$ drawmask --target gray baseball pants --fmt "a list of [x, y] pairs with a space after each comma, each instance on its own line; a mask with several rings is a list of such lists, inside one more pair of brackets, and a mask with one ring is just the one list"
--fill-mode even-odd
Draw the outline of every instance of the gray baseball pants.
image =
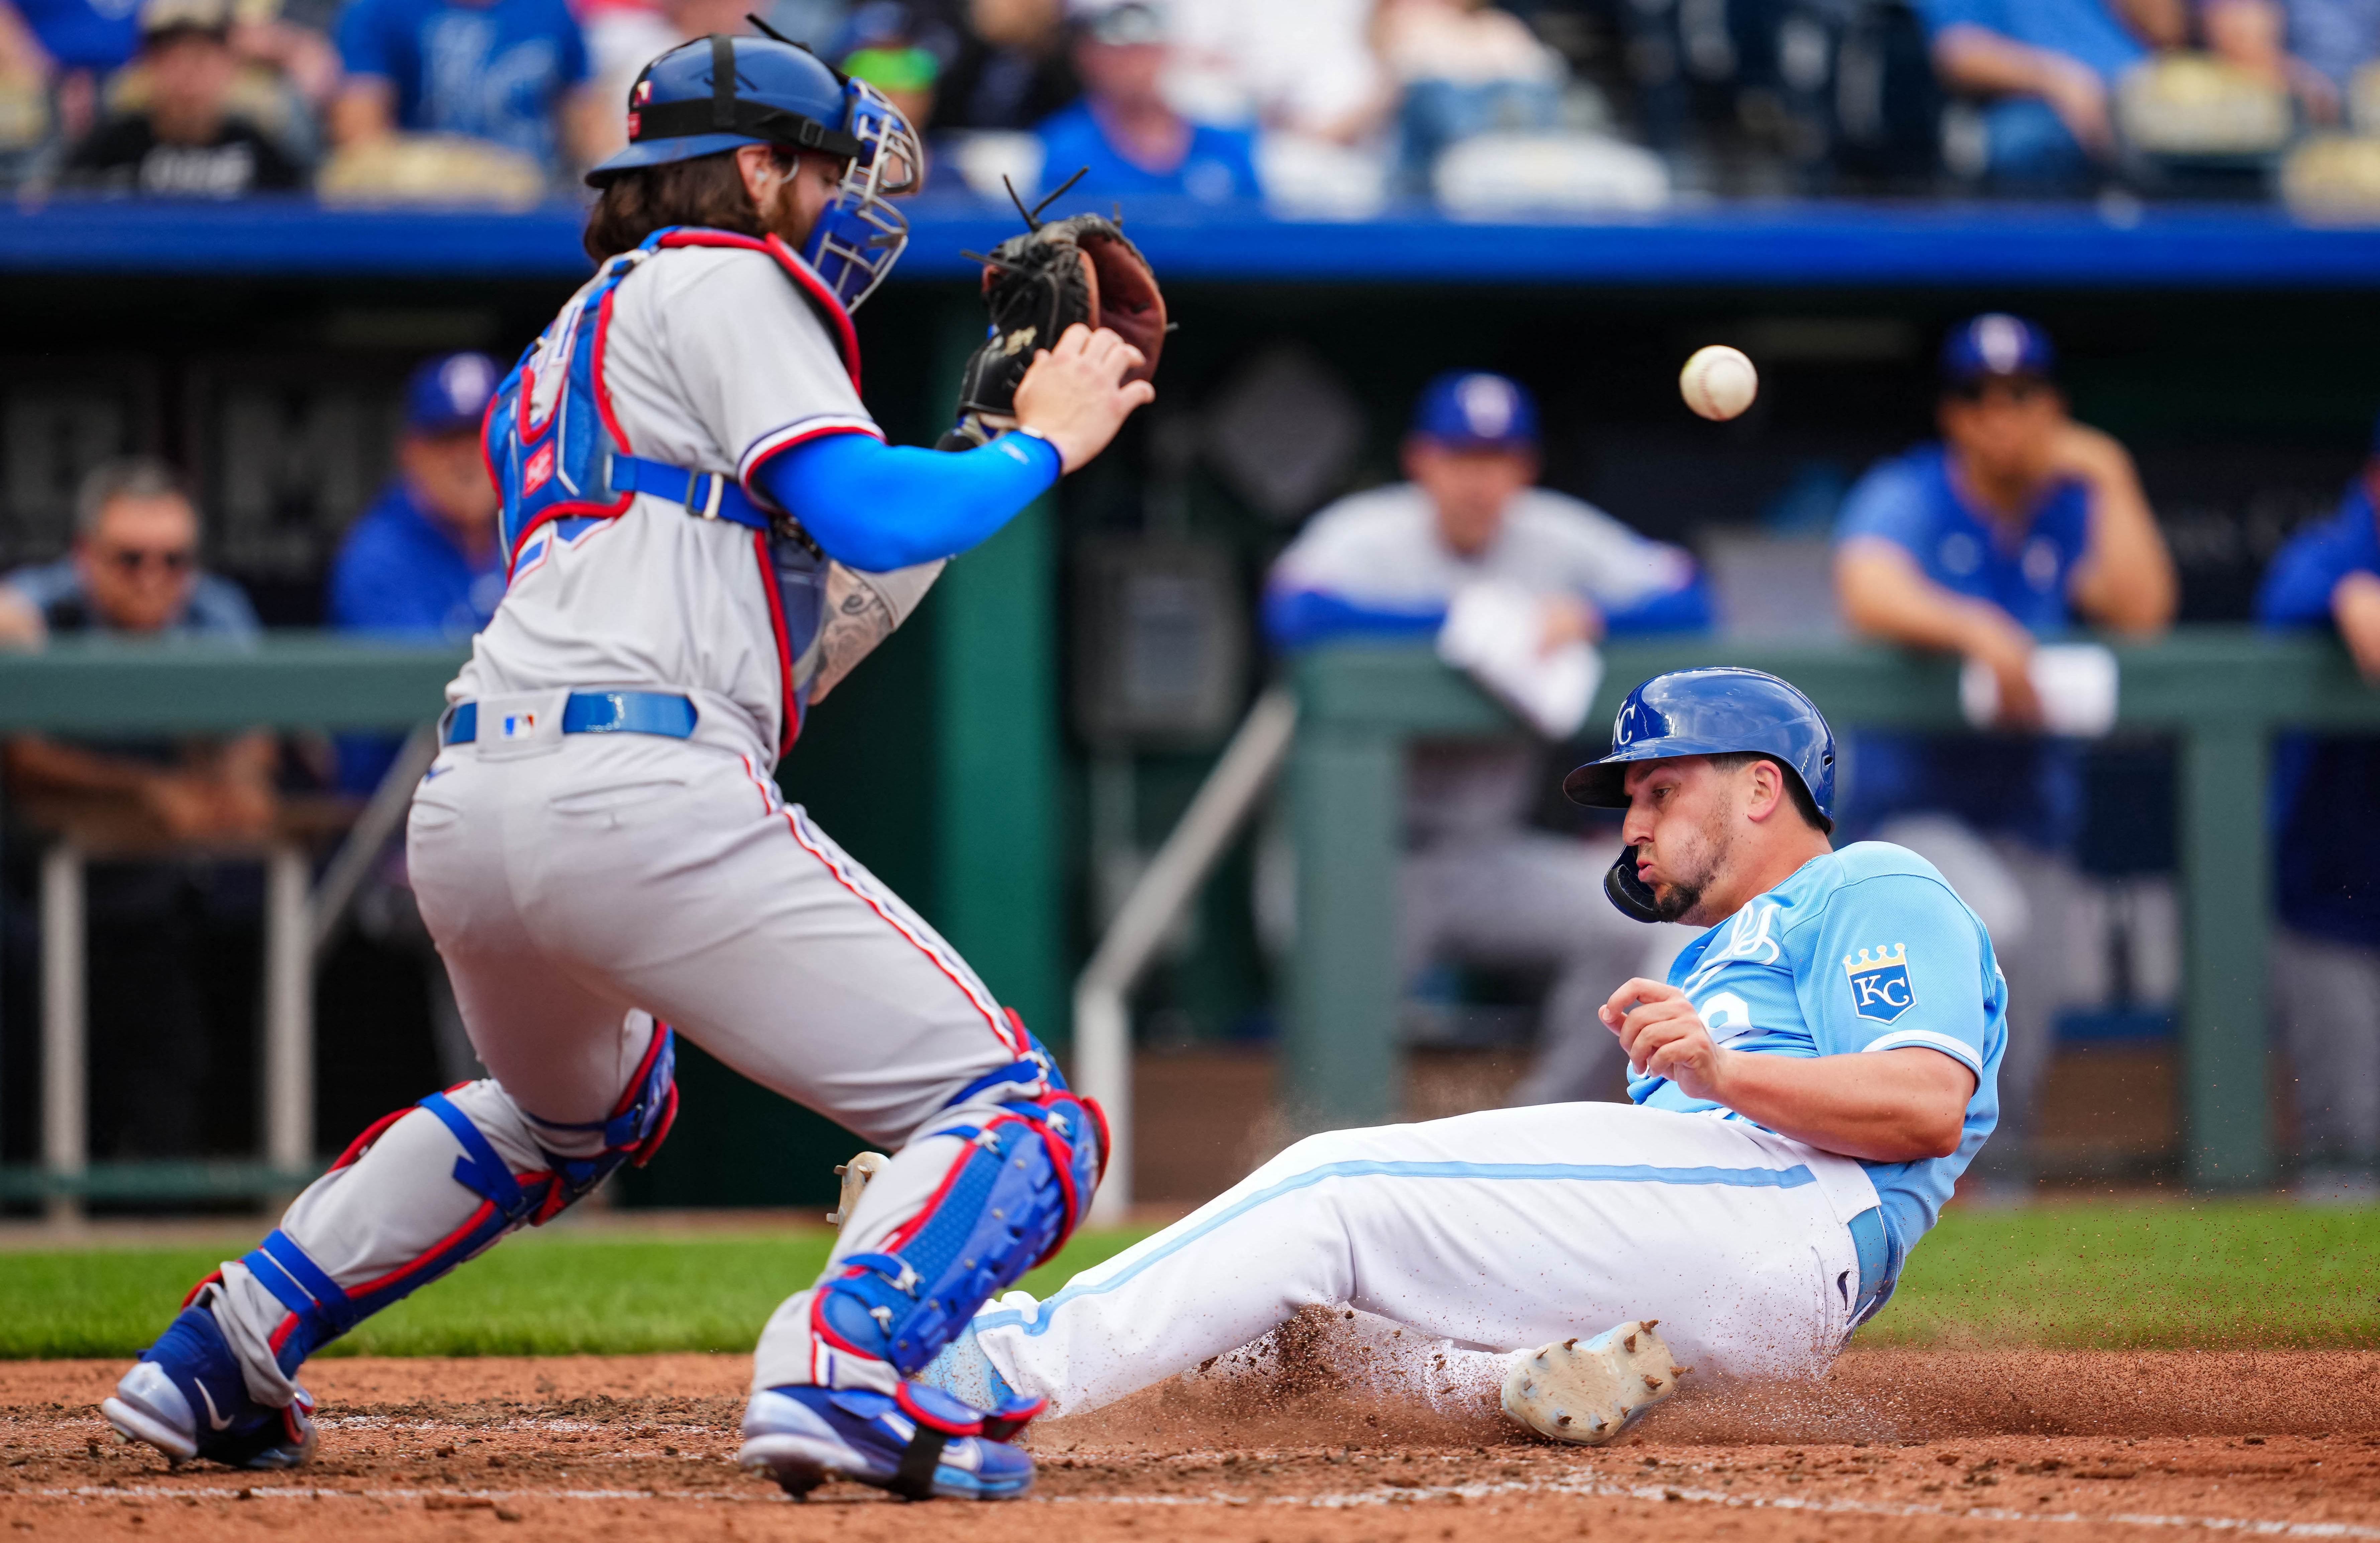
[[[583, 1159], [603, 1150], [601, 1132], [569, 1128], [609, 1117], [641, 1063], [659, 1018], [744, 1075], [900, 1153], [870, 1186], [839, 1237], [835, 1257], [876, 1247], [923, 1206], [967, 1143], [935, 1132], [1017, 1090], [1004, 1084], [952, 1109], [951, 1098], [981, 1075], [1017, 1062], [1027, 1049], [987, 988], [934, 930], [780, 796], [753, 757], [729, 745], [632, 735], [555, 735], [525, 756], [461, 745], [443, 751], [417, 793], [408, 827], [408, 863], [423, 917], [444, 958], [474, 1049], [492, 1075], [448, 1095], [518, 1175], [550, 1168], [546, 1153]], [[483, 1200], [452, 1176], [463, 1145], [429, 1110], [414, 1110], [387, 1129], [360, 1159], [310, 1185], [285, 1215], [282, 1231], [351, 1295], [416, 1267], [470, 1222]], [[294, 1395], [273, 1351], [292, 1315], [236, 1260], [210, 1299], [256, 1398], [278, 1405]], [[806, 1290], [775, 1314], [755, 1354], [758, 1386], [811, 1381]]]
[[2380, 1164], [2380, 949], [2337, 942], [2277, 926], [2271, 939], [2271, 986], [2276, 1023], [2292, 1065], [2301, 1150], [2311, 1163]]

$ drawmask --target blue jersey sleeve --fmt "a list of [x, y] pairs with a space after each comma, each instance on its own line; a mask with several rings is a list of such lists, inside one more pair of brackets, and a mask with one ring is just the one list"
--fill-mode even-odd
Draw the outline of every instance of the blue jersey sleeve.
[[334, 628], [385, 633], [442, 634], [445, 626], [447, 603], [444, 596], [422, 582], [401, 551], [369, 525], [355, 529], [334, 560], [328, 590], [327, 621]]
[[802, 442], [770, 457], [752, 475], [832, 558], [864, 572], [884, 572], [956, 555], [984, 541], [1058, 480], [1062, 467], [1056, 447], [1032, 434], [1014, 433], [961, 454], [886, 445], [868, 434], [839, 433]]
[[1952, 26], [1970, 25], [2002, 32], [2009, 30], [1998, 0], [1920, 0], [1917, 8], [1929, 38]]
[[1803, 1012], [1819, 1055], [1830, 1055], [1923, 1046], [1953, 1057], [1982, 1079], [1993, 1058], [1986, 1041], [1992, 1002], [2000, 990], [1979, 923], [1944, 883], [1928, 876], [1894, 872], [1844, 883], [1827, 906], [1810, 958], [1810, 978], [1795, 982]]
[[1890, 541], [1916, 555], [1925, 552], [1935, 514], [1917, 473], [1904, 462], [1896, 460], [1878, 465], [1863, 477], [1847, 496], [1834, 534], [1838, 543], [1859, 538], [1876, 538]]
[[338, 17], [337, 42], [343, 66], [347, 74], [393, 79], [400, 72], [390, 45], [387, 6], [379, 0], [353, 0]]
[[1628, 606], [1606, 609], [1605, 619], [1609, 634], [1616, 636], [1707, 630], [1714, 626], [1715, 611], [1706, 581], [1698, 571], [1691, 581], [1681, 588], [1645, 597]]
[[558, 47], [557, 77], [565, 86], [575, 86], [588, 82], [591, 74], [589, 56], [584, 33], [577, 18], [566, 5], [554, 5], [554, 33]]
[[2270, 626], [2325, 626], [2332, 621], [2331, 596], [2340, 579], [2354, 571], [2380, 572], [2380, 532], [2374, 532], [2372, 505], [2359, 493], [2351, 493], [2338, 516], [2291, 538], [2277, 554], [2258, 589], [2256, 618]]
[[1287, 584], [1268, 587], [1262, 602], [1265, 631], [1276, 648], [1286, 650], [1305, 647], [1335, 637], [1353, 635], [1419, 638], [1432, 637], [1445, 622], [1446, 607], [1427, 603], [1403, 607], [1358, 601], [1335, 593]]

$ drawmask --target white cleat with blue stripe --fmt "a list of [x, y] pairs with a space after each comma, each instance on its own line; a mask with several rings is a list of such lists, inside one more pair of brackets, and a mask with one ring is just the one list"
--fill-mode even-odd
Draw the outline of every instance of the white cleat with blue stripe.
[[1625, 1322], [1591, 1340], [1572, 1339], [1552, 1343], [1522, 1358], [1508, 1376], [1502, 1389], [1502, 1407], [1513, 1421], [1550, 1440], [1572, 1444], [1601, 1445], [1610, 1441], [1645, 1411], [1673, 1395], [1682, 1376], [1694, 1368], [1676, 1364], [1666, 1343], [1655, 1332], [1657, 1319]]

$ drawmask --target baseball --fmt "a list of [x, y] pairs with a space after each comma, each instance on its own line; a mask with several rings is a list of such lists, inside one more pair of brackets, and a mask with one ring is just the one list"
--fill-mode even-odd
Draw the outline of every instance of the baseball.
[[1753, 363], [1743, 353], [1730, 346], [1714, 344], [1696, 350], [1686, 362], [1680, 376], [1680, 390], [1687, 406], [1699, 416], [1711, 420], [1731, 419], [1747, 409], [1756, 395], [1759, 382]]

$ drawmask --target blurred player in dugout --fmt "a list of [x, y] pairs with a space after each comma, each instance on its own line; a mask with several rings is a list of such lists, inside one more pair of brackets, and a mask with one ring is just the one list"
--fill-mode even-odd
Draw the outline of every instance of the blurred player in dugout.
[[[1712, 621], [1706, 589], [1687, 553], [1643, 537], [1589, 504], [1534, 484], [1540, 467], [1538, 410], [1525, 389], [1503, 376], [1472, 371], [1438, 377], [1420, 396], [1402, 454], [1408, 481], [1352, 494], [1317, 514], [1276, 564], [1266, 589], [1265, 625], [1275, 646], [1290, 650], [1349, 635], [1434, 637], [1458, 590], [1479, 581], [1518, 586], [1547, 599], [1545, 648], [1622, 633], [1706, 629]], [[1510, 1098], [1514, 1106], [1616, 1097], [1624, 1056], [1596, 1011], [1622, 980], [1656, 968], [1694, 935], [1684, 928], [1649, 929], [1621, 915], [1602, 895], [1603, 874], [1620, 853], [1616, 831], [1589, 840], [1531, 828], [1528, 820], [1544, 782], [1544, 745], [1522, 737], [1415, 745], [1407, 760], [1404, 809], [1407, 849], [1401, 874], [1400, 966], [1408, 986], [1434, 963], [1552, 972], [1535, 1063]]]
[[[2279, 924], [2272, 940], [2271, 991], [2276, 1027], [2290, 1059], [2303, 1166], [2296, 1184], [2300, 1197], [2315, 1202], [2368, 1202], [2380, 1197], [2380, 739], [2283, 735], [2276, 747], [2271, 809], [2277, 828], [2275, 886]], [[2380, 686], [2380, 426], [2376, 425], [2373, 455], [2331, 518], [2300, 531], [2277, 553], [2258, 593], [2257, 619], [2270, 626], [2335, 628], [2366, 681]]]
[[[93, 863], [85, 879], [88, 977], [92, 1149], [105, 1159], [188, 1157], [203, 1148], [212, 1063], [207, 951], [221, 927], [252, 924], [259, 900], [254, 876], [160, 853], [150, 857]], [[140, 457], [104, 463], [86, 476], [78, 492], [73, 552], [56, 562], [18, 570], [0, 581], [1, 610], [23, 640], [69, 633], [253, 639], [260, 626], [247, 597], [234, 582], [200, 571], [200, 515], [179, 477], [163, 463]], [[143, 832], [161, 845], [251, 840], [271, 832], [278, 816], [276, 741], [259, 731], [225, 739], [155, 736], [64, 739], [28, 734], [9, 738], [4, 756], [11, 814], [51, 828], [84, 821]], [[12, 865], [12, 914], [32, 916], [30, 871]], [[37, 973], [18, 936], [12, 978], [30, 982]]]
[[[331, 569], [325, 614], [333, 628], [415, 642], [464, 643], [486, 626], [505, 592], [505, 560], [498, 541], [499, 496], [489, 477], [480, 440], [480, 422], [504, 371], [486, 354], [461, 352], [431, 358], [417, 368], [407, 384], [405, 425], [395, 450], [396, 475], [349, 529]], [[358, 928], [374, 942], [418, 956], [424, 970], [442, 1076], [449, 1083], [485, 1075], [472, 1050], [449, 982], [412, 898], [402, 840], [394, 842], [355, 904]], [[370, 796], [397, 760], [399, 737], [352, 734], [338, 738], [339, 789], [358, 798]]]
[[1953, 651], [1986, 664], [1998, 682], [1999, 731], [1986, 737], [1861, 734], [1849, 754], [1850, 808], [1840, 841], [1876, 838], [1907, 846], [1933, 863], [1985, 923], [2010, 991], [1999, 1128], [1974, 1165], [1987, 1194], [2016, 1199], [2031, 1188], [2026, 1147], [2039, 1088], [2052, 1055], [2072, 905], [2082, 882], [2071, 855], [2082, 815], [2082, 744], [2038, 734], [2042, 708], [2028, 671], [2038, 639], [2089, 623], [2140, 636], [2168, 626], [2178, 597], [2174, 569], [2127, 451], [2108, 435], [2074, 421], [2056, 383], [2053, 345], [2042, 329], [2019, 318], [1992, 312], [1963, 322], [1945, 339], [1937, 419], [1943, 438], [1874, 467], [1847, 496], [1837, 532], [1835, 577], [1842, 615], [1856, 632], [1912, 647]]

